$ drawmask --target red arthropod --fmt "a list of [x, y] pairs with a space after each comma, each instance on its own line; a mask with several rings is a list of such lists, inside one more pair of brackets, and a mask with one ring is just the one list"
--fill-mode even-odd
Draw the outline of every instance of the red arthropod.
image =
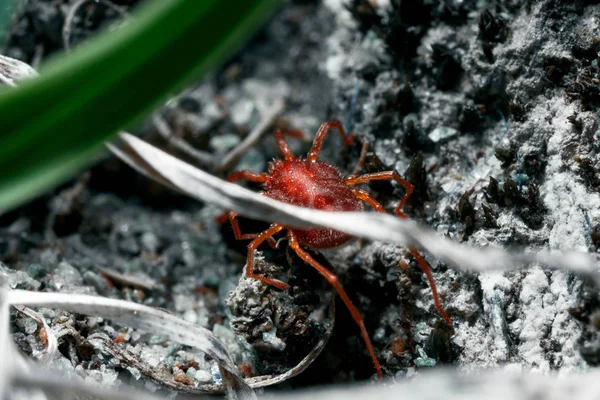
[[[340, 121], [332, 121], [322, 124], [317, 133], [311, 148], [306, 158], [296, 158], [284, 138], [284, 131], [278, 129], [275, 133], [275, 138], [285, 160], [273, 160], [268, 167], [269, 173], [256, 173], [248, 171], [239, 171], [231, 173], [226, 180], [231, 182], [244, 179], [264, 184], [266, 190], [263, 195], [293, 205], [334, 212], [351, 211], [364, 211], [363, 201], [378, 212], [385, 213], [383, 207], [364, 190], [349, 187], [371, 181], [393, 179], [407, 191], [394, 211], [401, 218], [407, 218], [401, 210], [413, 190], [413, 186], [393, 171], [372, 173], [356, 176], [342, 177], [339, 171], [334, 166], [317, 160], [325, 134], [332, 128], [338, 129], [344, 142], [349, 146], [354, 140], [354, 133], [347, 136]], [[338, 281], [337, 276], [319, 263], [301, 247], [303, 246], [313, 249], [326, 249], [336, 247], [349, 241], [352, 237], [345, 233], [327, 228], [289, 228], [277, 222], [261, 233], [242, 234], [237, 219], [237, 213], [227, 212], [216, 220], [223, 223], [229, 218], [236, 240], [253, 239], [248, 248], [246, 275], [284, 290], [289, 287], [286, 283], [255, 274], [253, 270], [253, 254], [260, 244], [266, 241], [273, 247], [277, 247], [273, 236], [286, 228], [289, 245], [301, 259], [313, 267], [331, 283], [359, 326], [368, 351], [373, 361], [379, 380], [383, 375], [361, 316]], [[448, 325], [452, 323], [440, 305], [436, 287], [428, 265], [416, 249], [411, 246], [410, 251], [426, 275], [432, 290], [435, 306]], [[290, 131], [285, 133], [298, 136], [299, 131]]]

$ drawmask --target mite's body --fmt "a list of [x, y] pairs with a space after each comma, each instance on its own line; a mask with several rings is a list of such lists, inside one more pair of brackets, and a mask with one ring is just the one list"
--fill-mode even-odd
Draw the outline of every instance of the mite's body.
[[[324, 138], [330, 128], [337, 128], [346, 144], [353, 144], [354, 135], [346, 135], [339, 120], [322, 124], [317, 134], [311, 149], [306, 158], [296, 158], [285, 141], [283, 131], [277, 130], [274, 135], [285, 160], [273, 160], [269, 165], [269, 173], [256, 173], [248, 171], [233, 172], [227, 177], [228, 182], [244, 179], [265, 184], [265, 196], [293, 205], [326, 211], [338, 212], [347, 211], [364, 211], [363, 201], [367, 203], [377, 211], [383, 213], [383, 207], [365, 191], [351, 186], [375, 180], [384, 180], [393, 179], [406, 189], [406, 193], [394, 211], [400, 218], [406, 218], [401, 210], [413, 190], [413, 186], [393, 171], [381, 172], [355, 176], [342, 177], [336, 167], [316, 160]], [[372, 359], [379, 379], [382, 377], [382, 371], [360, 314], [338, 281], [337, 276], [319, 263], [302, 248], [325, 249], [336, 247], [349, 241], [352, 237], [342, 232], [327, 228], [288, 228], [280, 224], [273, 224], [266, 230], [258, 234], [242, 234], [238, 225], [236, 213], [226, 213], [231, 223], [236, 239], [253, 239], [248, 248], [246, 275], [284, 290], [289, 287], [286, 283], [256, 274], [253, 269], [253, 254], [260, 244], [266, 241], [273, 247], [277, 247], [273, 236], [286, 228], [289, 245], [301, 259], [313, 267], [331, 283], [359, 326], [368, 351]], [[410, 248], [411, 253], [427, 276], [431, 287], [436, 307], [446, 322], [452, 323], [440, 305], [434, 281], [428, 265], [415, 248]]]

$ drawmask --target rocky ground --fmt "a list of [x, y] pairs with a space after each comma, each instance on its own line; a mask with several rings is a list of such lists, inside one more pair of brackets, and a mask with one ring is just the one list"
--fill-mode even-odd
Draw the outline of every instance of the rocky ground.
[[[161, 123], [203, 153], [196, 164], [223, 177], [231, 169], [265, 170], [267, 162], [278, 155], [274, 140], [268, 135], [229, 169], [217, 172], [216, 163], [283, 100], [287, 106], [275, 124], [304, 130], [307, 141], [289, 140], [296, 155], [307, 151], [314, 132], [323, 121], [339, 118], [369, 146], [363, 171], [397, 170], [416, 187], [405, 213], [454, 240], [481, 246], [538, 246], [596, 252], [600, 247], [600, 138], [596, 108], [600, 102], [599, 60], [600, 40], [600, 6], [591, 1], [508, 1], [289, 0], [256, 38], [217, 74], [187, 89], [138, 130], [141, 136], [185, 158], [159, 135]], [[0, 217], [0, 273], [8, 275], [12, 288], [94, 294], [133, 301], [165, 309], [213, 331], [226, 342], [240, 368], [250, 375], [281, 372], [302, 358], [323, 334], [323, 325], [307, 316], [327, 304], [323, 281], [286, 250], [287, 242], [263, 253], [274, 271], [287, 271], [295, 286], [286, 293], [243, 280], [230, 301], [245, 262], [245, 242], [235, 242], [229, 226], [214, 223], [222, 210], [181, 197], [139, 176], [114, 158], [109, 158], [55, 191]], [[463, 274], [426, 255], [453, 327], [445, 326], [435, 308], [427, 280], [406, 249], [379, 243], [357, 242], [317, 255], [340, 275], [340, 280], [363, 316], [386, 376], [401, 380], [422, 370], [448, 364], [467, 370], [501, 366], [519, 370], [582, 372], [600, 363], [597, 290], [591, 283], [565, 272], [546, 270], [536, 265], [514, 273]], [[126, 364], [103, 348], [105, 341], [118, 343], [122, 351], [134, 354], [137, 361], [186, 386], [218, 380], [214, 364], [200, 352], [99, 319], [42, 308], [52, 329], [64, 332], [53, 365], [63, 371], [114, 386], [124, 383], [157, 391], [159, 379], [141, 375], [139, 365]], [[336, 326], [326, 348], [308, 370], [279, 388], [374, 379], [374, 371], [357, 328], [341, 302], [337, 304]], [[34, 64], [63, 48], [61, 33], [70, 1], [28, 0], [15, 21], [3, 54]], [[73, 21], [71, 44], [75, 45], [97, 29], [122, 17], [121, 13], [99, 3], [83, 7]], [[346, 150], [334, 134], [326, 140], [322, 157], [349, 174], [362, 151], [359, 142]], [[13, 337], [23, 352], [34, 355], [43, 347], [33, 320], [14, 311]], [[394, 184], [372, 183], [366, 188], [391, 211], [404, 193]], [[265, 224], [242, 219], [242, 231], [259, 231]]]

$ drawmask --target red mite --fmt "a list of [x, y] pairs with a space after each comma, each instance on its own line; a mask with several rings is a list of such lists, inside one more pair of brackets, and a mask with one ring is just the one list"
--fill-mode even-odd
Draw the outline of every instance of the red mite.
[[[285, 160], [274, 160], [268, 165], [269, 173], [256, 173], [249, 171], [239, 171], [231, 173], [226, 180], [231, 182], [244, 179], [254, 182], [263, 183], [266, 189], [262, 194], [271, 198], [290, 204], [319, 210], [337, 212], [348, 211], [364, 211], [363, 202], [367, 203], [378, 212], [385, 213], [383, 207], [365, 191], [352, 186], [375, 180], [384, 180], [393, 179], [407, 191], [394, 211], [401, 218], [407, 218], [401, 210], [413, 190], [413, 186], [393, 171], [372, 173], [356, 176], [342, 177], [339, 171], [334, 166], [317, 160], [325, 134], [332, 128], [338, 129], [344, 142], [349, 146], [354, 140], [354, 133], [347, 136], [340, 121], [332, 121], [322, 124], [317, 133], [311, 148], [306, 158], [295, 158], [288, 144], [284, 141], [284, 131], [278, 129], [275, 133], [275, 138]], [[339, 246], [349, 241], [353, 237], [345, 233], [327, 228], [312, 228], [304, 229], [292, 228], [276, 223], [261, 233], [242, 234], [237, 221], [237, 213], [226, 212], [216, 220], [220, 223], [230, 220], [236, 240], [253, 239], [248, 248], [246, 275], [284, 290], [289, 287], [286, 283], [256, 274], [253, 270], [253, 253], [265, 240], [273, 247], [277, 247], [273, 236], [286, 228], [289, 245], [301, 259], [312, 266], [331, 283], [357, 323], [380, 380], [383, 374], [361, 316], [340, 284], [336, 275], [315, 260], [302, 247], [314, 249], [327, 249]], [[435, 306], [447, 324], [452, 323], [440, 305], [436, 287], [428, 265], [417, 250], [411, 246], [410, 251], [427, 277], [433, 294]], [[296, 138], [302, 134], [298, 131], [289, 131], [285, 133]]]

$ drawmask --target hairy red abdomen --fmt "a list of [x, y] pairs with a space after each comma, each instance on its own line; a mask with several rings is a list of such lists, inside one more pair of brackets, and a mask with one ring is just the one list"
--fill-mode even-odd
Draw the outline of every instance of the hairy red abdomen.
[[[269, 165], [270, 180], [266, 182], [267, 196], [280, 201], [298, 206], [321, 210], [338, 212], [347, 211], [364, 211], [364, 207], [361, 201], [355, 197], [352, 191], [344, 182], [339, 172], [335, 167], [319, 161], [311, 162], [305, 159], [283, 160], [274, 160]], [[327, 228], [320, 228], [298, 229], [292, 229], [299, 242], [311, 248], [322, 249], [336, 247], [348, 241], [353, 237], [342, 232]]]

